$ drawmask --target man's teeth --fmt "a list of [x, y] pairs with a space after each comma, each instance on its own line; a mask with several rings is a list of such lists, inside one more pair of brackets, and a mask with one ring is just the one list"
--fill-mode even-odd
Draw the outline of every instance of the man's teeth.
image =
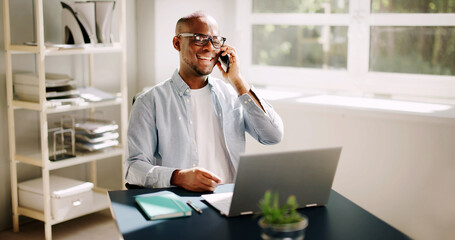
[[211, 57], [201, 57], [203, 56], [199, 57], [200, 59], [207, 60], [211, 60]]

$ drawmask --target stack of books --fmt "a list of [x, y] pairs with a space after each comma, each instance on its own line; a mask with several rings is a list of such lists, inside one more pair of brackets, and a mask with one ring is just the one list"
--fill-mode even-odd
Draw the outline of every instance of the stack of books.
[[[76, 141], [75, 145], [78, 150], [87, 151], [95, 151], [104, 149], [110, 147], [116, 146], [119, 144], [118, 139], [119, 135], [118, 131], [118, 125], [113, 121], [100, 120], [92, 119], [84, 119], [76, 122], [75, 121], [74, 128], [76, 132], [75, 137]], [[64, 123], [62, 127], [68, 128], [72, 128], [71, 123]]]
[[[72, 86], [72, 79], [69, 75], [61, 74], [45, 73], [46, 99], [48, 100], [66, 98], [74, 98], [78, 97], [79, 91]], [[27, 101], [39, 102], [39, 95], [38, 76], [34, 73], [15, 73], [13, 82], [14, 88], [14, 93], [18, 99]]]

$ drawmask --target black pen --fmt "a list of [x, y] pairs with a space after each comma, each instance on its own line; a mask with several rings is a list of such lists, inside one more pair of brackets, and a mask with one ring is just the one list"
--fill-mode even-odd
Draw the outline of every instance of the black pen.
[[202, 214], [202, 210], [197, 207], [189, 200], [188, 199], [187, 204], [197, 212], [200, 214]]

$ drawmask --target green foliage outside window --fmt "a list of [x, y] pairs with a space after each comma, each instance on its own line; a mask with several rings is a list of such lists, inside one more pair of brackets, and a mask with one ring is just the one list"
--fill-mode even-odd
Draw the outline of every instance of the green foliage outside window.
[[372, 0], [371, 5], [371, 9], [372, 13], [455, 13], [455, 0]]
[[[455, 76], [455, 26], [370, 26], [370, 34], [369, 71], [385, 72]], [[253, 45], [252, 63], [258, 65], [298, 67], [328, 69], [347, 69], [348, 26], [332, 26], [268, 25], [253, 25]], [[335, 14], [340, 13], [349, 14], [349, 0], [253, 0], [253, 13], [326, 13]], [[455, 0], [371, 0], [371, 14], [380, 13], [455, 13]]]
[[370, 68], [371, 71], [404, 73], [442, 75], [455, 75], [455, 27], [371, 27]]
[[[299, 67], [333, 69], [347, 69], [347, 27], [341, 26], [299, 26], [277, 25], [253, 25], [253, 56], [252, 63], [261, 65]], [[322, 33], [326, 30], [326, 34]]]
[[253, 0], [253, 12], [256, 13], [326, 13], [348, 13], [349, 9], [349, 0]]

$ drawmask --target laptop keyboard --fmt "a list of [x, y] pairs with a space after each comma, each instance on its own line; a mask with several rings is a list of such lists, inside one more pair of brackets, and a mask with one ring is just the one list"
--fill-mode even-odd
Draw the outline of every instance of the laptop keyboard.
[[219, 210], [222, 214], [227, 215], [228, 215], [232, 199], [232, 192], [227, 192], [229, 193], [222, 193], [212, 194], [202, 195], [203, 198], [214, 207]]

